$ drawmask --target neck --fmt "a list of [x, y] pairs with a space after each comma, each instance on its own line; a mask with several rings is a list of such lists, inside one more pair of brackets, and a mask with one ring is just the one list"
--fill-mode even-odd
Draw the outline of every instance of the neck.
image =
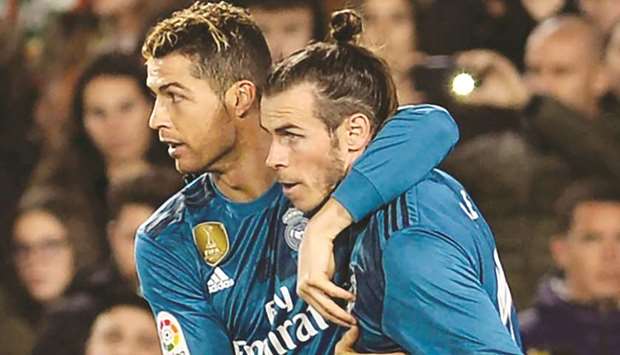
[[[269, 145], [270, 139], [267, 133], [258, 127], [242, 127], [239, 131], [240, 135], [237, 143], [237, 147], [224, 159], [214, 171], [214, 181], [221, 192], [230, 199], [236, 202], [249, 202], [256, 199], [262, 195], [273, 186], [275, 179], [275, 173], [265, 165], [265, 163], [269, 150]], [[243, 123], [246, 125], [258, 125], [258, 118], [252, 122]]]
[[113, 183], [128, 177], [137, 175], [142, 172], [147, 170], [149, 166], [148, 162], [142, 159], [137, 159], [135, 160], [129, 160], [107, 161], [105, 167], [108, 180]]

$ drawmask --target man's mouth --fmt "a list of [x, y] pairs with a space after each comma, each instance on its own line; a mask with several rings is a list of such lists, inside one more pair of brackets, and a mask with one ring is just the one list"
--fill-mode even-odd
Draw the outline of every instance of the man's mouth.
[[282, 184], [283, 192], [286, 194], [290, 193], [299, 183], [295, 182], [280, 182], [281, 186]]
[[166, 142], [166, 143], [168, 146], [168, 152], [169, 156], [175, 159], [178, 157], [179, 153], [179, 149], [183, 147], [184, 145], [183, 143], [175, 142]]

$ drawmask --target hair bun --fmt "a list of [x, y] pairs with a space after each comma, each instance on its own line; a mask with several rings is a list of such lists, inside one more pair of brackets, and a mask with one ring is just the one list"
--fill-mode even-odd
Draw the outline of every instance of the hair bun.
[[362, 20], [360, 15], [353, 10], [349, 9], [337, 11], [332, 14], [330, 24], [330, 35], [336, 42], [343, 43], [354, 42], [355, 36], [362, 32]]

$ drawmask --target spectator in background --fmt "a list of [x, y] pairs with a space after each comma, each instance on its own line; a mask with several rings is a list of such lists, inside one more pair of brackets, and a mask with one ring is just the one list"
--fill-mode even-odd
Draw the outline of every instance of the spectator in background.
[[364, 18], [365, 27], [361, 38], [363, 45], [374, 51], [376, 55], [380, 56], [388, 63], [397, 88], [398, 99], [400, 104], [420, 103], [425, 99], [422, 92], [416, 90], [413, 73], [414, 66], [423, 60], [423, 55], [417, 52], [415, 10], [412, 0], [363, 0], [355, 2]]
[[559, 235], [553, 238], [550, 244], [550, 249], [556, 264], [563, 273], [546, 279], [541, 283], [535, 305], [520, 314], [522, 335], [525, 347], [534, 354], [534, 348], [552, 355], [557, 354], [587, 355], [592, 354], [616, 354], [620, 346], [620, 252], [620, 191], [617, 184], [593, 183], [578, 184], [569, 188], [559, 201], [558, 217], [561, 230]]
[[463, 100], [471, 104], [495, 106], [514, 109], [522, 113], [526, 121], [530, 141], [540, 152], [556, 154], [570, 166], [574, 174], [581, 175], [595, 174], [610, 177], [620, 177], [620, 162], [617, 158], [617, 153], [620, 149], [620, 128], [618, 124], [620, 107], [607, 108], [610, 112], [602, 112], [600, 101], [609, 88], [603, 58], [603, 41], [598, 31], [587, 21], [575, 16], [563, 16], [547, 20], [538, 26], [527, 40], [525, 77], [521, 77], [515, 68], [503, 57], [491, 51], [479, 50], [465, 52], [458, 60], [463, 67], [470, 68], [479, 73], [485, 72], [481, 86]]
[[606, 34], [609, 34], [614, 24], [620, 20], [620, 1], [616, 0], [578, 0], [580, 10], [590, 19], [596, 24], [600, 31]]
[[150, 113], [152, 99], [145, 85], [145, 71], [138, 59], [130, 55], [114, 54], [107, 54], [99, 57], [91, 63], [82, 74], [78, 81], [73, 104], [73, 115], [79, 122], [76, 140], [78, 147], [84, 150], [90, 150], [93, 158], [97, 158], [103, 163], [106, 177], [111, 182], [147, 170], [151, 165], [149, 154], [153, 155], [162, 152], [160, 145], [156, 144], [154, 136], [145, 124]]
[[274, 62], [279, 60], [302, 48], [312, 40], [321, 40], [325, 37], [323, 4], [321, 0], [240, 0], [241, 4], [249, 9], [252, 16], [263, 33], [267, 41]]
[[14, 222], [11, 243], [11, 255], [22, 297], [18, 297], [22, 314], [36, 327], [44, 312], [48, 310], [73, 288], [79, 287], [81, 275], [78, 271], [86, 270], [94, 265], [99, 255], [94, 238], [93, 224], [84, 213], [84, 202], [62, 191], [32, 189], [29, 193], [23, 196]]
[[122, 180], [109, 191], [111, 218], [107, 231], [107, 239], [110, 244], [112, 253], [110, 260], [102, 264], [85, 278], [80, 288], [72, 291], [50, 313], [46, 319], [46, 323], [31, 355], [82, 355], [84, 342], [88, 336], [88, 329], [96, 315], [103, 306], [120, 295], [137, 292], [138, 284], [134, 259], [134, 237], [138, 227], [168, 198], [180, 188], [181, 177], [177, 173], [162, 169], [150, 169], [148, 172]]
[[123, 180], [111, 188], [108, 195], [111, 214], [111, 219], [108, 225], [108, 241], [111, 247], [113, 261], [121, 279], [134, 290], [138, 290], [138, 283], [134, 255], [134, 240], [138, 227], [150, 217], [157, 208], [180, 189], [182, 180], [180, 174], [164, 169], [152, 169], [145, 173]]
[[99, 52], [108, 52], [115, 51], [130, 54], [138, 54], [138, 47], [142, 42], [145, 29], [150, 24], [148, 23], [153, 17], [167, 6], [172, 1], [160, 0], [91, 0], [92, 12], [101, 20], [100, 31], [101, 38], [98, 44]]
[[600, 114], [598, 102], [607, 89], [604, 68], [602, 64], [603, 38], [593, 26], [577, 17], [564, 16], [552, 19], [540, 25], [534, 33], [529, 37], [525, 56], [526, 60], [526, 80], [531, 93], [553, 97], [564, 105], [582, 114], [588, 119], [593, 119]]
[[163, 165], [168, 161], [164, 147], [156, 142], [156, 136], [151, 132], [146, 123], [150, 114], [152, 99], [145, 84], [146, 78], [145, 68], [138, 58], [130, 55], [112, 53], [99, 56], [83, 71], [78, 80], [73, 101], [72, 111], [77, 131], [72, 137], [66, 151], [49, 157], [41, 162], [35, 171], [33, 179], [37, 184], [46, 184], [70, 186], [74, 193], [85, 195], [91, 201], [92, 209], [96, 213], [98, 225], [102, 227], [107, 223], [105, 195], [108, 187], [121, 179], [144, 172], [154, 166]]
[[535, 281], [549, 266], [546, 239], [553, 231], [553, 203], [569, 182], [579, 177], [593, 176], [616, 181], [620, 176], [620, 161], [617, 157], [620, 146], [618, 115], [601, 110], [597, 101], [605, 91], [605, 77], [602, 62], [602, 41], [594, 27], [579, 17], [565, 15], [542, 22], [529, 37], [526, 49], [526, 72], [523, 78], [506, 57], [488, 50], [467, 51], [458, 58], [462, 66], [482, 75], [481, 84], [462, 102], [503, 108], [516, 122], [525, 121], [524, 128], [513, 132], [492, 133], [479, 136], [457, 148], [443, 166], [470, 187], [470, 192], [480, 203], [496, 233], [499, 249], [503, 251], [506, 268], [517, 299], [522, 304], [533, 295]]
[[99, 312], [90, 329], [90, 335], [84, 346], [84, 355], [157, 355], [161, 354], [156, 326], [147, 303], [135, 295], [125, 295], [110, 302]]

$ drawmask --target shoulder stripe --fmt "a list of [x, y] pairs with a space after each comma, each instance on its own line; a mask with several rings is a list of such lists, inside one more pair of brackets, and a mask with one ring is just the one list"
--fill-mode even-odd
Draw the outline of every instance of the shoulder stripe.
[[399, 229], [398, 220], [397, 213], [398, 215], [397, 207], [398, 207], [397, 203], [398, 198], [394, 201], [390, 203], [389, 207], [391, 223], [392, 232], [393, 232]]
[[407, 194], [405, 193], [399, 198], [400, 202], [401, 217], [402, 217], [403, 228], [406, 228], [410, 226], [410, 225], [407, 200]]

